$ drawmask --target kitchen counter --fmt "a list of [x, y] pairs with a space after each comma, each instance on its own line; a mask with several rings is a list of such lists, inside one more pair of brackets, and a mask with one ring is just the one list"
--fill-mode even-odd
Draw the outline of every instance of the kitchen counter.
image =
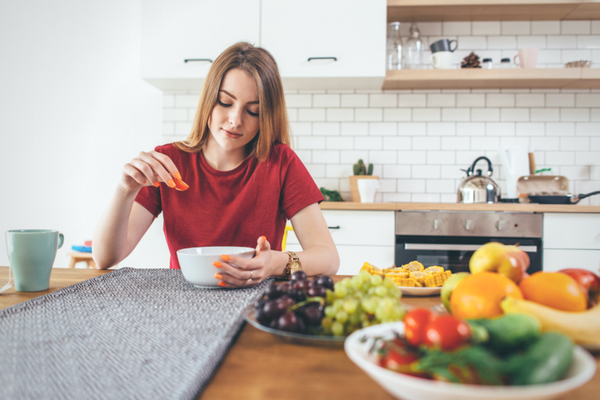
[[544, 204], [510, 203], [478, 204], [446, 203], [370, 203], [348, 202], [322, 202], [320, 206], [322, 210], [373, 210], [380, 211], [391, 210], [389, 211], [402, 210], [437, 211], [478, 211], [501, 212], [525, 212], [548, 213], [600, 213], [600, 206], [572, 205], [556, 205]]
[[[242, 330], [200, 399], [273, 399], [284, 398], [293, 400], [309, 398], [322, 399], [353, 399], [390, 400], [394, 398], [371, 379], [348, 358], [342, 348], [319, 347], [290, 344], [246, 324]], [[17, 292], [12, 288], [0, 295], [0, 309], [55, 291], [67, 286], [110, 272], [84, 269], [67, 269], [55, 268], [52, 272], [49, 290], [29, 293]], [[600, 388], [600, 355], [595, 355], [598, 368], [592, 380], [560, 399], [595, 399]], [[402, 298], [403, 303], [412, 306], [428, 308], [440, 304], [439, 297], [406, 297]], [[0, 267], [0, 282], [5, 282], [8, 277], [8, 267]], [[336, 276], [335, 280], [341, 280], [344, 276]]]

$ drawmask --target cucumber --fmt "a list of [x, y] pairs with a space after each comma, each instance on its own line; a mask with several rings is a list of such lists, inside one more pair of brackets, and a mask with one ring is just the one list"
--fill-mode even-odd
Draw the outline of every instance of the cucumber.
[[539, 339], [529, 346], [524, 353], [511, 356], [506, 362], [504, 370], [509, 377], [511, 385], [530, 385], [547, 383], [556, 381], [562, 378], [569, 368], [573, 360], [574, 354], [574, 345], [570, 338], [562, 334], [555, 332], [548, 332], [541, 335]]
[[503, 355], [526, 347], [538, 338], [540, 334], [540, 324], [537, 319], [528, 315], [516, 313], [514, 314], [507, 314], [501, 317], [494, 319], [486, 319], [468, 320], [473, 325], [480, 325], [488, 331], [489, 337], [486, 345], [500, 354]]

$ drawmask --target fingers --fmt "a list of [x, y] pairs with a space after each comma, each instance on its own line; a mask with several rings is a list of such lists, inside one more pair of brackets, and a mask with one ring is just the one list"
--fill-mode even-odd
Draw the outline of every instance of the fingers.
[[148, 185], [153, 184], [158, 187], [162, 181], [170, 187], [183, 191], [190, 187], [182, 181], [182, 177], [177, 168], [170, 158], [166, 155], [155, 151], [150, 152], [141, 152], [129, 163], [124, 166], [123, 173], [130, 177], [136, 182], [141, 185]]
[[215, 276], [215, 278], [220, 279], [224, 285], [219, 285], [226, 287], [243, 287], [254, 286], [263, 281], [266, 277], [264, 268], [262, 262], [255, 262], [255, 259], [247, 259], [231, 255], [223, 255], [220, 260], [212, 264], [220, 270]]
[[270, 245], [270, 244], [264, 235], [263, 236], [258, 237], [256, 250], [257, 254], [263, 252], [267, 252], [271, 250]]

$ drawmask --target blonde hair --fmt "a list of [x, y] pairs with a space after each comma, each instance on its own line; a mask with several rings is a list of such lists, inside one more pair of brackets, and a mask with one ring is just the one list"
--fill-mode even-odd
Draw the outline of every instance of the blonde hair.
[[225, 74], [233, 68], [241, 68], [250, 74], [256, 81], [259, 99], [259, 132], [252, 141], [247, 144], [247, 154], [254, 156], [260, 161], [264, 161], [268, 156], [273, 145], [280, 143], [290, 146], [292, 141], [286, 108], [282, 82], [275, 59], [267, 50], [245, 42], [240, 42], [231, 46], [218, 56], [211, 66], [205, 81], [191, 131], [186, 140], [173, 143], [177, 148], [191, 153], [200, 151], [207, 142], [210, 134], [208, 122], [214, 107], [217, 103], [219, 91]]

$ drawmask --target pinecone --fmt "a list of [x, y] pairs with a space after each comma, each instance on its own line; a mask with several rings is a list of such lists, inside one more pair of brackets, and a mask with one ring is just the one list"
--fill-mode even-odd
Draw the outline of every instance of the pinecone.
[[472, 52], [467, 56], [465, 57], [461, 63], [461, 68], [481, 68], [479, 58], [474, 52]]

